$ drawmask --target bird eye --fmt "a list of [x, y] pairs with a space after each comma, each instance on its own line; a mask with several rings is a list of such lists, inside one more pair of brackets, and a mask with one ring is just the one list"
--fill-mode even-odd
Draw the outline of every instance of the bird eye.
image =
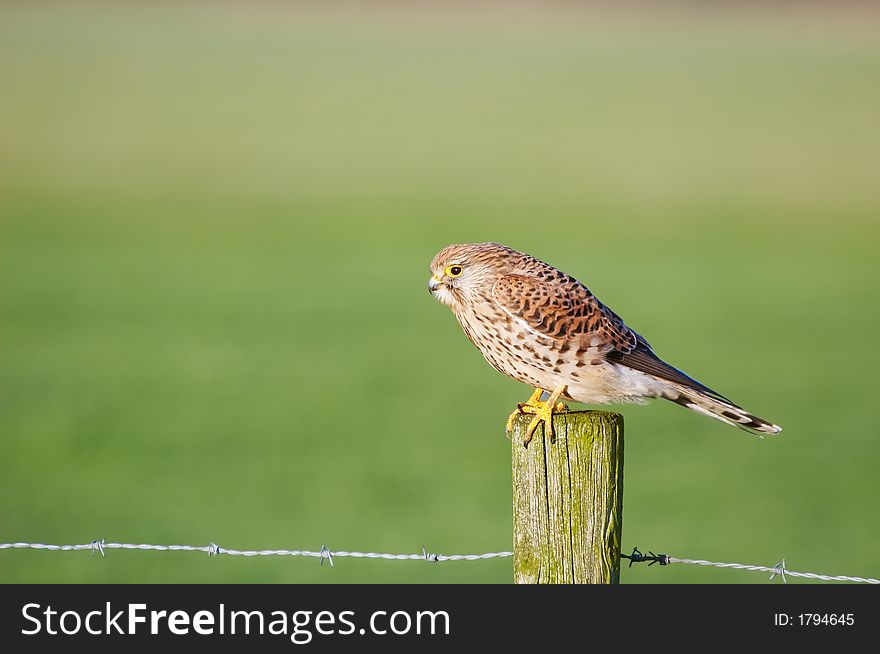
[[460, 276], [463, 270], [462, 267], [457, 265], [447, 267], [446, 272], [447, 276], [453, 277]]

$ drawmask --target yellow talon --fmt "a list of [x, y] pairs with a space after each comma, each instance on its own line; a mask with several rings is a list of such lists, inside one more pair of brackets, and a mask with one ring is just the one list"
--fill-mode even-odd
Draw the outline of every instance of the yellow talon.
[[542, 389], [536, 389], [527, 402], [518, 404], [516, 409], [510, 415], [507, 421], [506, 430], [508, 434], [512, 431], [514, 421], [519, 414], [530, 414], [534, 415], [528, 426], [523, 444], [527, 448], [539, 424], [544, 423], [545, 427], [545, 434], [552, 440], [555, 436], [552, 423], [553, 414], [566, 411], [568, 407], [563, 403], [558, 401], [559, 397], [564, 393], [567, 387], [563, 385], [555, 390], [546, 401], [541, 401]]

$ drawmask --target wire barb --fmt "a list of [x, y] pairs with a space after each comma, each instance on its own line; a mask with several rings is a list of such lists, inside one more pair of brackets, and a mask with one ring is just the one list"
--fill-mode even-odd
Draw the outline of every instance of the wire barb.
[[91, 556], [94, 557], [96, 551], [100, 552], [102, 557], [106, 557], [104, 549], [104, 538], [99, 540], [95, 540], [90, 543], [91, 549]]
[[776, 564], [773, 568], [774, 570], [769, 579], [770, 582], [778, 575], [782, 578], [783, 583], [787, 584], [785, 562], [784, 557], [781, 562]]
[[321, 559], [320, 564], [322, 566], [325, 559], [329, 561], [331, 567], [333, 567], [333, 555], [330, 549], [326, 545], [322, 545], [320, 552]]
[[662, 566], [669, 565], [669, 556], [665, 554], [660, 554], [658, 555], [649, 550], [647, 554], [643, 554], [637, 547], [634, 547], [632, 553], [629, 555], [621, 553], [621, 557], [629, 560], [628, 568], [629, 566], [631, 568], [634, 563], [640, 563], [648, 561], [648, 567], [658, 563]]

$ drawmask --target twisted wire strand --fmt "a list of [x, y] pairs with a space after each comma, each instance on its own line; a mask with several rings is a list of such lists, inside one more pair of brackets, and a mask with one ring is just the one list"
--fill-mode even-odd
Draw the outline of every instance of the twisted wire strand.
[[324, 546], [319, 551], [282, 549], [242, 550], [222, 547], [213, 543], [204, 546], [188, 545], [139, 544], [111, 542], [97, 540], [83, 544], [51, 544], [22, 542], [8, 543], [0, 543], [0, 550], [11, 549], [29, 549], [55, 551], [73, 551], [90, 550], [104, 555], [105, 550], [119, 549], [125, 550], [174, 551], [187, 551], [204, 552], [212, 556], [224, 555], [249, 557], [272, 556], [305, 557], [318, 558], [332, 563], [333, 558], [341, 557], [390, 560], [417, 560], [433, 562], [456, 561], [473, 561], [514, 556], [512, 552], [507, 551], [478, 554], [454, 554], [450, 555], [429, 553], [423, 549], [422, 553], [406, 554], [333, 550]]
[[[105, 550], [189, 551], [206, 553], [210, 556], [232, 556], [253, 557], [276, 556], [319, 558], [322, 564], [326, 559], [332, 567], [334, 558], [346, 558], [397, 560], [415, 560], [431, 562], [460, 561], [473, 561], [512, 557], [514, 552], [504, 551], [476, 554], [454, 554], [450, 555], [430, 553], [423, 548], [422, 553], [406, 554], [334, 550], [324, 546], [319, 550], [266, 549], [258, 550], [242, 550], [222, 547], [213, 543], [201, 546], [191, 545], [134, 544], [130, 543], [107, 542], [102, 539], [82, 544], [51, 544], [22, 542], [0, 543], [0, 550], [15, 549], [28, 549], [52, 551], [80, 551], [87, 550], [105, 556]], [[766, 566], [673, 557], [666, 556], [668, 563], [686, 564], [758, 572], [771, 573], [770, 579], [780, 576], [784, 582], [788, 576], [823, 581], [861, 583], [880, 585], [880, 579], [842, 575], [832, 575], [793, 571], [786, 568], [784, 560], [775, 566]]]
[[667, 562], [695, 565], [760, 572], [771, 573], [771, 579], [778, 575], [784, 580], [788, 577], [795, 577], [826, 581], [837, 581], [857, 583], [880, 584], [880, 580], [872, 578], [859, 577], [842, 575], [829, 575], [806, 572], [798, 572], [786, 569], [784, 561], [772, 567], [725, 562], [715, 562], [697, 559], [676, 558], [669, 556]]

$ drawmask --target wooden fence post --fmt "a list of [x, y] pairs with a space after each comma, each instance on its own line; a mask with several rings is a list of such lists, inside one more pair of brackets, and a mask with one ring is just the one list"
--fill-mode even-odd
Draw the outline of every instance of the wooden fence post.
[[538, 428], [528, 448], [522, 446], [526, 428], [532, 416], [517, 416], [512, 434], [514, 546], [514, 570], [516, 583], [594, 583], [615, 584], [619, 582], [623, 487], [623, 418], [619, 414], [596, 411], [578, 411], [558, 414], [554, 417], [555, 442], [546, 438], [542, 427]]

